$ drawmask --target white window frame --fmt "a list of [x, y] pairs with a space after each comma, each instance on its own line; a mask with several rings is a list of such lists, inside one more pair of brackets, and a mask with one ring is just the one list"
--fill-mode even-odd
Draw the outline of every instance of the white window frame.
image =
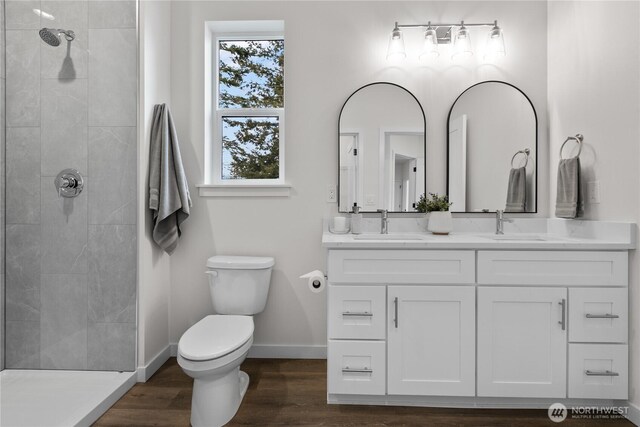
[[[213, 114], [211, 138], [212, 156], [209, 172], [215, 186], [272, 186], [285, 185], [285, 108], [219, 108], [219, 45], [221, 41], [248, 40], [284, 40], [284, 32], [231, 32], [229, 33], [215, 33], [212, 56], [215, 62], [215, 73], [210, 77], [212, 84], [212, 98], [213, 103], [211, 107]], [[222, 154], [223, 150], [222, 141], [222, 117], [277, 117], [279, 122], [279, 171], [277, 179], [222, 179]]]

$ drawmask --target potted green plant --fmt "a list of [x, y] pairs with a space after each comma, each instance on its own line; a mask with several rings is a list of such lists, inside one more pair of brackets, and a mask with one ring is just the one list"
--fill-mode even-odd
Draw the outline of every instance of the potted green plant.
[[428, 197], [424, 194], [421, 195], [415, 209], [419, 212], [424, 212], [428, 214], [428, 223], [427, 230], [434, 234], [443, 235], [447, 235], [452, 231], [453, 227], [451, 212], [448, 210], [453, 203], [450, 203], [447, 195], [440, 196], [436, 193], [429, 193]]

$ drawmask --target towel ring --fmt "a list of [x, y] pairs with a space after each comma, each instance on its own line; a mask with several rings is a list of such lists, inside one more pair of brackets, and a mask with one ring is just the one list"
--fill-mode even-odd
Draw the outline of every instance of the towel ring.
[[524, 150], [517, 151], [513, 156], [511, 160], [511, 167], [514, 168], [515, 168], [514, 163], [514, 161], [517, 155], [519, 154], [523, 154], [527, 157], [525, 157], [525, 163], [524, 165], [525, 169], [528, 163], [530, 153], [530, 149], [529, 148], [525, 148]]
[[562, 159], [562, 152], [565, 145], [568, 141], [573, 140], [578, 144], [578, 154], [574, 157], [579, 157], [581, 153], [583, 140], [584, 138], [582, 134], [577, 134], [574, 136], [569, 136], [563, 143], [560, 149], [560, 159]]

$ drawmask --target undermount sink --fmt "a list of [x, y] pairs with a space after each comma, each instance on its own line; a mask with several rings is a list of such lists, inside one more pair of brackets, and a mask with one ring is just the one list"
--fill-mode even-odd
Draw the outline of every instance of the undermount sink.
[[480, 237], [494, 240], [503, 241], [544, 241], [549, 240], [545, 236], [538, 234], [505, 234], [499, 235], [496, 234], [492, 235], [484, 235]]
[[394, 233], [392, 234], [361, 234], [353, 236], [354, 240], [374, 240], [397, 241], [404, 241], [411, 240], [409, 241], [423, 240], [427, 237], [422, 235], [416, 234], [404, 234]]

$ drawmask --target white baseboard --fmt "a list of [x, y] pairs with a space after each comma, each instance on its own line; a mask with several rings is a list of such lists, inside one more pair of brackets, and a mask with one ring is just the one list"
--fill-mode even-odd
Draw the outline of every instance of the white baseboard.
[[318, 346], [304, 346], [282, 345], [266, 345], [254, 344], [251, 348], [248, 355], [249, 358], [265, 358], [288, 359], [326, 359], [327, 355], [327, 350], [326, 345]]
[[169, 345], [155, 356], [152, 359], [147, 365], [137, 368], [137, 382], [147, 382], [150, 377], [172, 356], [173, 345]]
[[627, 402], [628, 407], [628, 411], [626, 416], [629, 421], [630, 421], [637, 426], [640, 426], [640, 406], [634, 404], [630, 402]]

